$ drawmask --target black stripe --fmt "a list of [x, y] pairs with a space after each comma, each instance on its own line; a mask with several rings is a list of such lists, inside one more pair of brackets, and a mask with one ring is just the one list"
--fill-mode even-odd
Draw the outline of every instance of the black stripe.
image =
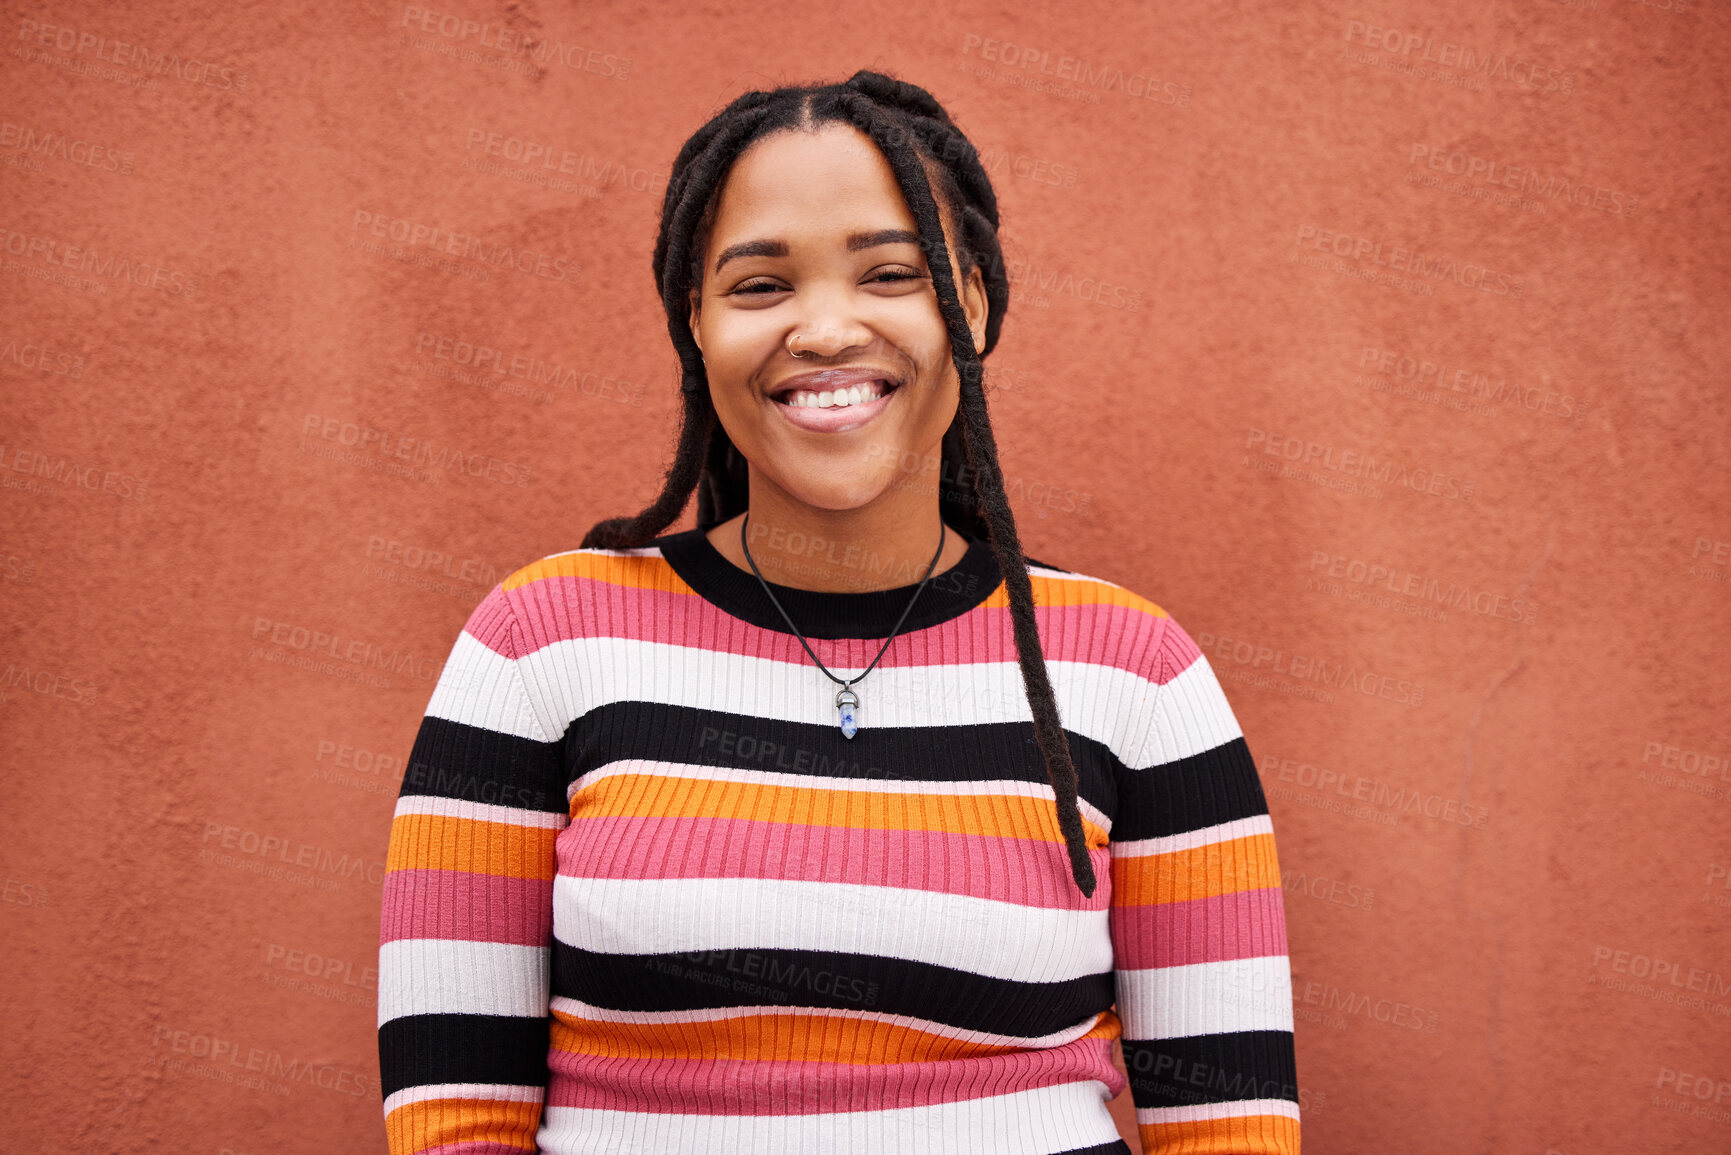
[[403, 779], [400, 795], [435, 796], [567, 814], [566, 783], [558, 743], [533, 740], [427, 715], [421, 722]]
[[1114, 841], [1128, 841], [1173, 835], [1237, 819], [1268, 813], [1266, 799], [1245, 739], [1236, 737], [1212, 749], [1162, 765], [1128, 771], [1119, 796], [1119, 809], [1111, 833]]
[[[1031, 721], [923, 727], [871, 727], [872, 691], [869, 678], [860, 684], [864, 726], [851, 741], [837, 727], [640, 701], [622, 701], [595, 707], [573, 722], [566, 733], [567, 772], [573, 779], [616, 760], [640, 759], [800, 775], [936, 782], [1013, 780], [1044, 784], [1049, 781]], [[1079, 794], [1111, 818], [1118, 807], [1118, 776], [1124, 766], [1105, 744], [1066, 730], [1070, 752], [1079, 775]], [[830, 694], [820, 686], [813, 686], [813, 695]]]
[[[919, 630], [960, 617], [984, 602], [1003, 583], [992, 547], [983, 539], [970, 538], [963, 558], [948, 570], [935, 573], [918, 589], [931, 553], [897, 569], [890, 558], [874, 572], [906, 575], [907, 584], [895, 588], [854, 592], [811, 591], [769, 582], [776, 601], [770, 601], [757, 574], [730, 561], [707, 539], [707, 530], [693, 529], [664, 535], [651, 542], [678, 576], [707, 601], [732, 616], [762, 628], [793, 636], [777, 601], [805, 637], [887, 639], [901, 618], [901, 633]], [[848, 558], [819, 548], [805, 554], [842, 567]], [[853, 570], [862, 575], [873, 573], [874, 557], [866, 557]], [[937, 549], [936, 534], [930, 548]]]
[[1134, 1155], [1124, 1140], [1120, 1139], [1115, 1141], [1083, 1148], [1068, 1149], [1055, 1155]]
[[407, 1087], [448, 1083], [491, 1083], [544, 1087], [548, 1080], [547, 1056], [550, 1042], [550, 1019], [472, 1014], [422, 1014], [397, 1017], [378, 1029], [382, 1092], [385, 1097]]
[[1134, 1104], [1139, 1108], [1162, 1108], [1253, 1099], [1284, 1099], [1297, 1103], [1294, 1033], [1283, 1029], [1223, 1033], [1150, 1041], [1121, 1041]]
[[1064, 567], [1036, 559], [1024, 552], [1023, 557], [1027, 565], [1031, 567], [1038, 567], [1077, 577], [1077, 571], [1071, 571]]
[[672, 1011], [764, 1005], [852, 1009], [910, 1016], [960, 1028], [1024, 1037], [1043, 1036], [1069, 1027], [1111, 1007], [1116, 993], [1111, 971], [1048, 984], [1000, 979], [930, 963], [855, 953], [791, 949], [746, 949], [649, 954], [615, 954], [590, 951], [554, 940], [551, 993], [608, 1009], [638, 1011]]

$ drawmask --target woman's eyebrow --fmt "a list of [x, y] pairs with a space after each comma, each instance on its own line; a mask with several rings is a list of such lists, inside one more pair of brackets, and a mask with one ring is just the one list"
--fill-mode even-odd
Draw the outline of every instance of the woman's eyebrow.
[[[726, 262], [737, 257], [757, 256], [780, 257], [789, 254], [786, 242], [778, 240], [753, 240], [729, 246], [719, 254], [713, 271], [718, 273]], [[906, 229], [893, 228], [850, 234], [847, 239], [847, 249], [853, 251], [889, 244], [910, 243], [918, 244], [920, 239], [917, 233]]]

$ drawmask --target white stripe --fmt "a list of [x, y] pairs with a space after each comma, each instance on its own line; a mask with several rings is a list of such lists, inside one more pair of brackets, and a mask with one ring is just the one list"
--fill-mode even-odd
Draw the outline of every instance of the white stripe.
[[625, 1011], [599, 1007], [566, 997], [554, 996], [550, 1002], [551, 1011], [571, 1018], [598, 1022], [640, 1025], [673, 1025], [703, 1022], [716, 1022], [752, 1016], [773, 1015], [799, 1015], [841, 1019], [853, 1019], [898, 1026], [959, 1042], [1046, 1049], [1064, 1045], [1087, 1034], [1097, 1026], [1104, 1013], [1097, 1014], [1075, 1025], [1045, 1036], [1025, 1037], [969, 1030], [908, 1015], [834, 1008], [790, 1007], [783, 1005], [744, 1005], [676, 1011]]
[[1301, 1117], [1298, 1104], [1288, 1099], [1248, 1099], [1206, 1104], [1185, 1105], [1165, 1108], [1136, 1108], [1136, 1120], [1139, 1125], [1191, 1122], [1259, 1115], [1278, 1115], [1297, 1120]]
[[403, 939], [384, 944], [379, 950], [378, 1025], [408, 1014], [475, 1014], [544, 1017], [548, 1011], [551, 948], [465, 940]]
[[546, 829], [565, 829], [570, 817], [566, 814], [489, 804], [461, 799], [424, 795], [401, 795], [396, 805], [395, 815], [424, 814], [466, 819], [476, 821]]
[[465, 631], [458, 635], [425, 711], [426, 715], [539, 741], [549, 740], [537, 719], [513, 660], [499, 654]]
[[[612, 776], [626, 774], [660, 776], [706, 782], [721, 782], [820, 790], [832, 790], [932, 796], [995, 796], [1009, 795], [1054, 800], [1056, 795], [1050, 784], [1016, 780], [950, 781], [931, 782], [900, 779], [823, 777], [758, 770], [633, 759], [611, 762], [579, 777], [567, 789], [568, 800], [578, 792]], [[1078, 806], [1085, 819], [1109, 831], [1113, 821], [1085, 798], [1078, 796]]]
[[500, 1102], [543, 1102], [545, 1090], [543, 1086], [495, 1084], [455, 1083], [451, 1084], [431, 1084], [401, 1089], [384, 1100], [384, 1112], [386, 1116], [401, 1107], [420, 1102], [443, 1099], [461, 1099]]
[[649, 954], [723, 950], [825, 950], [921, 961], [997, 978], [1028, 982], [1052, 982], [1100, 974], [1113, 968], [1113, 956], [1108, 924], [1109, 910], [1055, 910], [969, 896], [888, 886], [754, 878], [619, 879], [560, 876], [553, 881], [554, 933], [560, 941], [604, 953]]
[[1146, 744], [1126, 762], [1131, 769], [1149, 768], [1207, 751], [1243, 734], [1213, 670], [1204, 656], [1198, 655], [1187, 668], [1159, 689], [1153, 725], [1148, 731]]
[[1240, 1031], [1293, 1029], [1292, 989], [1288, 956], [1276, 955], [1242, 959], [1143, 969], [1119, 969], [1116, 974], [1118, 1005], [1125, 1040], [1145, 1041]]
[[[557, 640], [519, 659], [540, 716], [556, 734], [582, 713], [613, 702], [637, 701], [836, 727], [835, 686], [800, 651], [796, 660], [781, 661], [690, 646], [612, 637]], [[1032, 720], [1018, 663], [1012, 661], [879, 666], [854, 687], [860, 698], [859, 719], [862, 728], [932, 727]], [[1134, 673], [1098, 663], [1048, 659], [1048, 669], [1064, 728], [1102, 743], [1127, 764], [1150, 743], [1157, 685]], [[865, 669], [830, 663], [835, 641], [811, 638], [813, 646], [835, 676], [849, 679]]]
[[1134, 857], [1187, 851], [1230, 840], [1265, 834], [1273, 835], [1271, 815], [1263, 814], [1241, 818], [1179, 834], [1113, 843], [1111, 849], [1113, 858]]
[[1106, 1087], [1100, 1080], [1082, 1080], [1007, 1094], [926, 1106], [813, 1114], [747, 1116], [656, 1113], [547, 1106], [537, 1144], [550, 1155], [606, 1151], [621, 1155], [659, 1155], [671, 1151], [761, 1155], [809, 1155], [813, 1152], [890, 1152], [941, 1151], [949, 1155], [1037, 1155], [1119, 1141], [1119, 1133], [1106, 1104]]

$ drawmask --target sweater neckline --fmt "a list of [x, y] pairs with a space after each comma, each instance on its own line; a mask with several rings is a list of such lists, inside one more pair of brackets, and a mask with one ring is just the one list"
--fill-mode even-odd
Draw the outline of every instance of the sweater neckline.
[[[784, 617], [766, 595], [757, 575], [734, 564], [716, 549], [701, 528], [661, 536], [653, 541], [673, 571], [707, 602], [737, 618], [764, 629], [795, 636]], [[768, 582], [770, 589], [806, 638], [888, 638], [920, 583], [916, 581], [890, 589], [854, 592], [814, 591]], [[995, 555], [988, 541], [965, 534], [969, 549], [955, 566], [931, 576], [902, 623], [901, 635], [955, 619], [984, 603], [1003, 583]]]

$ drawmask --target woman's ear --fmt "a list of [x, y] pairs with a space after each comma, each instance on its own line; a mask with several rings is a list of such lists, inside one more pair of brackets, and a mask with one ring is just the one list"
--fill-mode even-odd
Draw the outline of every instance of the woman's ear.
[[688, 325], [692, 334], [693, 340], [699, 348], [701, 355], [700, 322], [700, 293], [694, 289], [689, 293], [689, 304]]
[[985, 336], [989, 307], [981, 270], [976, 266], [970, 270], [963, 287], [963, 309], [973, 336], [976, 354], [985, 347]]

